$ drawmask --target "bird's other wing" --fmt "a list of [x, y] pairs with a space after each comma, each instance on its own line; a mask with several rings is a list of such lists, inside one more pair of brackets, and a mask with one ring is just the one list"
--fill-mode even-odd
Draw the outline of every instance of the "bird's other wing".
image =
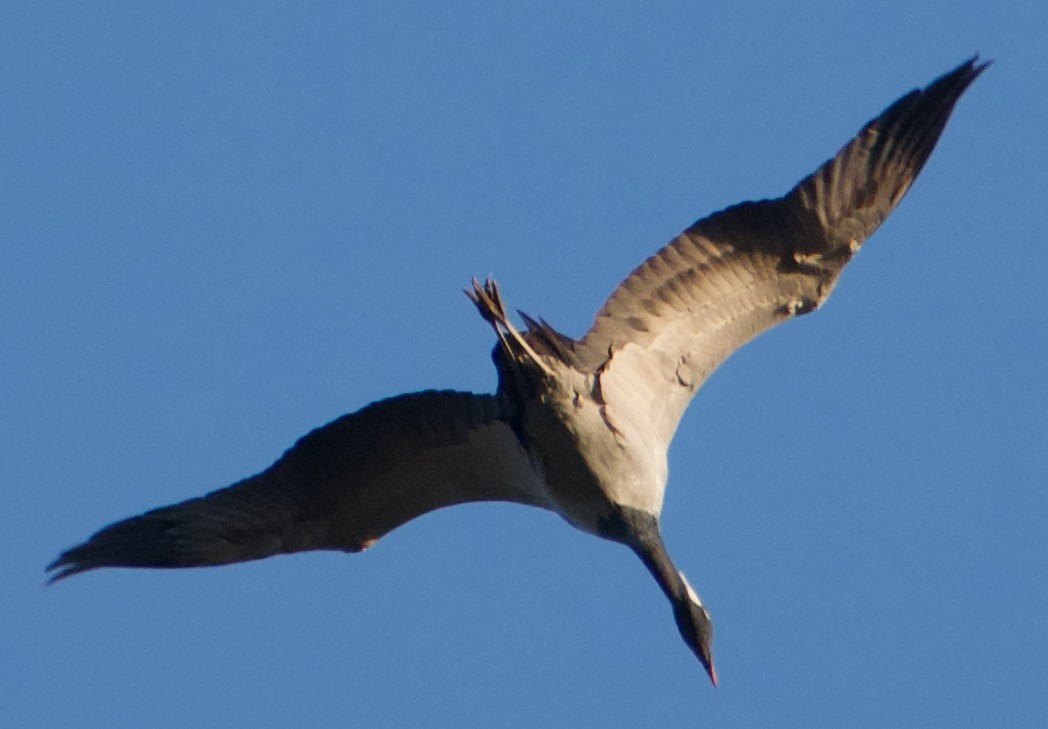
[[770, 327], [817, 308], [831, 292], [842, 269], [900, 201], [930, 155], [959, 97], [987, 65], [972, 58], [925, 87], [903, 96], [865, 126], [839, 153], [780, 199], [742, 203], [700, 220], [637, 268], [611, 295], [577, 348], [596, 368], [608, 419], [618, 430], [648, 428], [653, 447], [666, 448], [689, 401], [706, 378], [735, 350]]
[[430, 391], [382, 400], [308, 433], [264, 472], [207, 495], [146, 512], [105, 527], [82, 544], [64, 552], [48, 567], [55, 580], [100, 567], [185, 567], [227, 564], [306, 550], [362, 551], [389, 531], [424, 513], [455, 504], [474, 501], [507, 501], [542, 506], [544, 492], [527, 454], [503, 416], [501, 402], [493, 396]]

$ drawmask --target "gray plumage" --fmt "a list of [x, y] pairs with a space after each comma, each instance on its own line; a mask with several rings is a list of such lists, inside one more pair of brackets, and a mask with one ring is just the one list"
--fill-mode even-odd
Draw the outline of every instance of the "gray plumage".
[[930, 155], [959, 97], [987, 66], [972, 58], [924, 88], [905, 95], [864, 127], [840, 152], [780, 199], [741, 203], [698, 221], [630, 274], [604, 304], [587, 334], [577, 341], [526, 315], [523, 333], [513, 327], [495, 282], [476, 283], [467, 292], [500, 340], [494, 354], [500, 385], [495, 395], [428, 391], [379, 401], [307, 434], [264, 472], [212, 493], [116, 522], [59, 556], [49, 567], [54, 581], [100, 567], [188, 567], [225, 564], [308, 550], [361, 551], [403, 523], [430, 511], [463, 502], [510, 501], [552, 510], [578, 528], [630, 546], [641, 558], [671, 602], [680, 633], [716, 684], [712, 653], [712, 626], [706, 608], [666, 553], [658, 523], [667, 477], [667, 450], [684, 410], [701, 384], [732, 352], [768, 328], [818, 308], [830, 295], [844, 267], [901, 200]]

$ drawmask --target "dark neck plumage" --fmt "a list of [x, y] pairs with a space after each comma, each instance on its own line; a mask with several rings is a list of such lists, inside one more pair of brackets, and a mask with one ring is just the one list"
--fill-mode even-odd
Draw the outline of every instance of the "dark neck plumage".
[[636, 553], [655, 579], [667, 597], [675, 604], [687, 600], [687, 590], [681, 577], [671, 560], [662, 539], [658, 519], [652, 514], [628, 507], [617, 506], [611, 518], [601, 521], [600, 528], [601, 536], [627, 545]]
[[708, 612], [682, 575], [674, 566], [663, 543], [657, 517], [652, 514], [629, 508], [616, 506], [611, 517], [602, 521], [599, 526], [601, 535], [630, 546], [649, 570], [673, 606], [674, 616], [683, 639], [705, 668], [712, 682], [716, 687], [717, 678], [712, 655], [712, 625]]

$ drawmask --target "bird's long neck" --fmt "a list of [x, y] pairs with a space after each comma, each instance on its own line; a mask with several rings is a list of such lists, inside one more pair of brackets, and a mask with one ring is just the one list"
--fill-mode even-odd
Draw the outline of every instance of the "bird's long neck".
[[669, 600], [675, 604], [687, 600], [687, 587], [670, 558], [661, 536], [657, 517], [647, 512], [620, 506], [613, 520], [607, 522], [603, 535], [626, 544], [636, 553], [653, 576]]
[[637, 545], [633, 546], [634, 550], [654, 577], [667, 597], [674, 603], [679, 603], [687, 599], [687, 589], [678, 571], [672, 562], [666, 549], [656, 525], [653, 535], [644, 539]]
[[707, 611], [684, 577], [674, 566], [663, 542], [655, 514], [631, 508], [618, 506], [611, 518], [601, 523], [602, 535], [626, 544], [634, 550], [651, 573], [673, 606], [674, 616], [683, 639], [705, 668], [713, 684], [718, 684], [712, 656], [712, 624]]

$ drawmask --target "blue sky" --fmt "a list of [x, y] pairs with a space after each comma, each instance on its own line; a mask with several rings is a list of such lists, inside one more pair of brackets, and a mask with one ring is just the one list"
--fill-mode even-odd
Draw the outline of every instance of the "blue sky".
[[[0, 31], [0, 363], [0, 579], [0, 725], [13, 727], [560, 726], [1044, 726], [1048, 721], [1048, 514], [1046, 441], [1048, 324], [1044, 37], [1048, 11], [1035, 3], [842, 3], [453, 3], [33, 5], [5, 9]], [[676, 435], [663, 523], [669, 549], [713, 612], [720, 687], [714, 690], [677, 634], [667, 603], [629, 551], [573, 531], [553, 515], [518, 507], [486, 505], [451, 509], [408, 524], [363, 555], [305, 554], [220, 569], [173, 572], [102, 570], [44, 589], [43, 565], [106, 522], [222, 486], [265, 467], [303, 432], [383, 396], [431, 387], [492, 391], [491, 333], [461, 292], [472, 276], [497, 275], [509, 303], [579, 336], [616, 282], [694, 219], [739, 200], [778, 196], [827, 158], [883, 106], [978, 51], [996, 62], [961, 101], [940, 145], [904, 203], [856, 258], [822, 311], [763, 336], [732, 358], [701, 391]]]

